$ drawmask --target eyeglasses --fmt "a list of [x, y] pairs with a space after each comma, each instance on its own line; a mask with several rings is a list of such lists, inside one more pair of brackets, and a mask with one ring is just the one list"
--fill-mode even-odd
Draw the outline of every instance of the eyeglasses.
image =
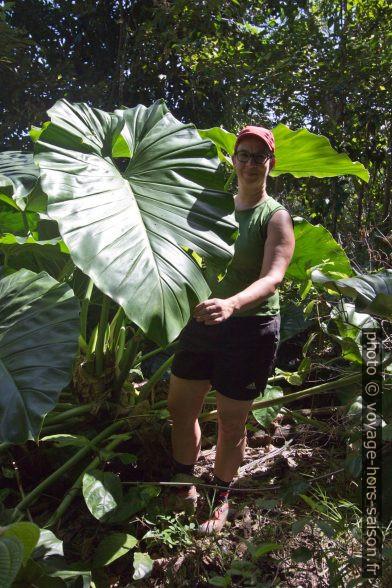
[[247, 163], [251, 158], [255, 164], [259, 164], [261, 165], [266, 163], [266, 161], [272, 158], [272, 154], [254, 154], [247, 151], [241, 150], [240, 151], [236, 151], [235, 154], [239, 162], [243, 163]]

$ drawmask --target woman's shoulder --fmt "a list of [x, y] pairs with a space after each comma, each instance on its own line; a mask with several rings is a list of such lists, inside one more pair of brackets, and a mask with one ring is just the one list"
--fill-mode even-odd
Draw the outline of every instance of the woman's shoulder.
[[269, 196], [256, 208], [255, 212], [257, 216], [261, 219], [266, 217], [270, 218], [272, 214], [279, 210], [287, 210], [287, 208], [282, 204], [280, 202]]
[[256, 222], [260, 223], [264, 231], [266, 231], [267, 224], [277, 211], [284, 210], [290, 214], [286, 207], [278, 201], [273, 198], [269, 196], [259, 207]]
[[270, 196], [269, 195], [265, 202], [266, 206], [269, 210], [276, 210], [278, 209], [287, 210], [285, 206], [282, 203]]

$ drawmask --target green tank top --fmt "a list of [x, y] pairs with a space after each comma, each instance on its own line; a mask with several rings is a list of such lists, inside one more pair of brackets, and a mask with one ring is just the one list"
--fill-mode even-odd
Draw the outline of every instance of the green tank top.
[[[210, 285], [212, 292], [210, 298], [228, 298], [243, 290], [259, 278], [264, 252], [264, 246], [267, 234], [267, 225], [274, 213], [279, 210], [287, 210], [278, 202], [269, 196], [262, 203], [251, 209], [235, 211], [235, 217], [239, 225], [239, 234], [235, 243], [234, 255], [222, 280]], [[279, 294], [277, 290], [272, 296], [262, 302], [256, 307], [236, 313], [235, 316], [262, 316], [279, 314]]]

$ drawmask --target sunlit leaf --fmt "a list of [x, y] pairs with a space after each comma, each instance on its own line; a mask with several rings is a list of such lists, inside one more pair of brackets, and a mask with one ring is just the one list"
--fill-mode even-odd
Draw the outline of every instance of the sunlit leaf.
[[331, 310], [330, 319], [326, 324], [321, 325], [324, 331], [333, 339], [339, 343], [342, 349], [342, 357], [349, 361], [354, 361], [355, 363], [362, 364], [362, 355], [361, 351], [362, 345], [362, 333], [364, 328], [369, 328], [378, 329], [378, 322], [368, 314], [356, 312], [354, 304], [340, 302]]
[[112, 533], [104, 538], [98, 545], [93, 558], [93, 567], [99, 567], [108, 565], [119, 558], [127, 554], [139, 542], [134, 536], [124, 533]]
[[28, 212], [24, 212], [10, 208], [9, 210], [0, 210], [0, 233], [11, 233], [25, 235], [28, 230], [35, 231], [37, 227], [39, 219], [38, 215], [36, 213]]
[[[174, 339], [188, 320], [195, 304], [209, 295], [210, 291], [196, 263], [182, 247], [188, 247], [207, 259], [220, 260], [222, 268], [230, 260], [237, 228], [233, 215], [233, 198], [223, 190], [224, 180], [214, 146], [210, 141], [201, 139], [193, 125], [181, 123], [171, 115], [161, 100], [149, 107], [140, 106], [110, 114], [81, 104], [70, 104], [62, 99], [49, 112], [52, 123], [43, 130], [36, 143], [36, 159], [41, 171], [41, 183], [48, 196], [48, 215], [59, 222], [60, 232], [76, 265], [92, 278], [96, 286], [121, 305], [131, 320], [158, 344], [165, 344]], [[112, 148], [116, 147], [120, 131], [132, 155], [125, 172], [120, 172], [112, 158]]]
[[304, 219], [299, 217], [295, 217], [295, 251], [291, 262], [286, 273], [286, 276], [297, 280], [311, 283], [311, 273], [315, 268], [319, 269], [333, 278], [349, 277], [353, 275], [353, 271], [349, 260], [342, 247], [338, 244], [329, 231], [319, 224], [315, 226]]
[[392, 320], [392, 270], [387, 269], [375, 274], [362, 274], [351, 278], [343, 279], [332, 279], [319, 271], [312, 272], [312, 281], [321, 285], [330, 292], [337, 293], [354, 299], [355, 303], [355, 311], [369, 314]]
[[59, 447], [63, 447], [72, 446], [81, 447], [85, 446], [89, 442], [88, 438], [82, 435], [58, 434], [50, 435], [40, 438], [40, 443], [47, 442], [52, 442], [55, 446]]
[[270, 176], [277, 176], [288, 172], [295, 177], [306, 177], [311, 176], [320, 178], [347, 175], [354, 175], [367, 182], [369, 178], [369, 173], [360, 162], [352, 162], [346, 153], [339, 153], [333, 149], [328, 139], [324, 136], [314, 134], [304, 128], [294, 131], [280, 123], [273, 131], [276, 147], [276, 164]]
[[86, 473], [83, 477], [83, 495], [87, 506], [93, 516], [99, 520], [102, 520], [115, 510], [122, 501], [122, 489], [120, 479], [114, 474], [110, 472], [102, 472], [98, 470], [94, 470]]
[[146, 577], [151, 573], [153, 566], [153, 561], [150, 556], [146, 553], [136, 552], [134, 555], [134, 563], [133, 561], [134, 570], [133, 579], [138, 580], [142, 579]]
[[34, 558], [39, 559], [45, 561], [52, 557], [64, 557], [63, 543], [53, 532], [47, 529], [40, 529], [40, 535], [39, 540], [36, 547], [34, 551]]
[[[311, 176], [321, 178], [348, 175], [356, 175], [365, 181], [369, 181], [369, 173], [360, 162], [352, 162], [346, 153], [339, 153], [333, 149], [328, 139], [324, 136], [314, 134], [304, 128], [294, 131], [280, 123], [276, 128], [272, 129], [275, 140], [275, 148], [276, 164], [269, 174], [273, 177], [288, 173], [298, 178]], [[236, 135], [218, 127], [198, 131], [203, 138], [209, 138], [215, 143], [221, 160], [231, 164], [231, 160], [226, 155], [233, 156], [236, 139]]]
[[[272, 406], [253, 410], [252, 413], [254, 417], [260, 425], [266, 428], [275, 418], [281, 409], [280, 404], [277, 406]], [[268, 385], [264, 393], [258, 398], [255, 400], [269, 400], [279, 398], [283, 396], [283, 390], [279, 387], [270, 386]]]
[[234, 149], [236, 141], [236, 136], [233, 134], [228, 132], [221, 128], [217, 127], [214, 127], [210, 129], [202, 130], [198, 129], [200, 136], [204, 139], [208, 139], [212, 140], [217, 148], [219, 158], [230, 165], [232, 165], [231, 157], [228, 157], [227, 154], [231, 156], [234, 152]]
[[39, 170], [34, 162], [32, 153], [27, 153], [15, 151], [0, 152], [0, 193], [4, 194], [12, 198], [22, 210], [25, 208], [26, 198], [33, 190], [37, 182], [39, 175]]

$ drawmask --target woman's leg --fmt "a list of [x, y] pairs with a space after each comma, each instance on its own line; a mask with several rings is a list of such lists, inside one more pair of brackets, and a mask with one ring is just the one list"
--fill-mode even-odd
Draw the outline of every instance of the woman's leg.
[[229, 503], [228, 499], [231, 481], [236, 474], [244, 456], [246, 445], [245, 423], [253, 400], [245, 401], [235, 400], [224, 396], [217, 392], [216, 397], [218, 416], [218, 436], [214, 474], [214, 483], [221, 488], [214, 490], [212, 497], [214, 508], [207, 520], [200, 524], [198, 528], [200, 533], [207, 534], [221, 531], [227, 521], [229, 510]]
[[227, 482], [231, 482], [243, 460], [246, 446], [246, 434], [245, 425], [253, 400], [237, 400], [229, 398], [217, 392], [216, 397], [218, 416], [218, 438], [214, 474], [223, 481]]
[[201, 433], [198, 418], [203, 405], [204, 399], [210, 388], [210, 384], [209, 380], [189, 380], [178, 377], [172, 374], [170, 380], [168, 400], [168, 408], [173, 422], [172, 431], [172, 446], [173, 456], [176, 461], [182, 464], [190, 465], [196, 462], [200, 451], [201, 441]]

